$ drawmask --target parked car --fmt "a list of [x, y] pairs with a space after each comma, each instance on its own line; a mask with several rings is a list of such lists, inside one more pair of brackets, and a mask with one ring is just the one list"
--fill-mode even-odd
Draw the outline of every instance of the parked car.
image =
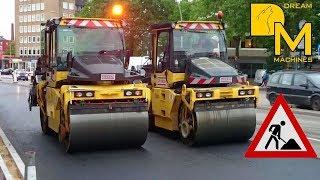
[[257, 69], [256, 73], [255, 74], [254, 83], [255, 83], [260, 86], [261, 85], [262, 85], [263, 80], [263, 76], [267, 73], [266, 69]]
[[21, 72], [17, 74], [17, 81], [21, 80], [24, 81], [28, 81], [28, 77], [27, 73], [23, 72]]
[[297, 105], [308, 106], [315, 110], [320, 111], [320, 72], [310, 71], [280, 71], [271, 75], [270, 79], [267, 86], [266, 98], [269, 100], [270, 104], [273, 104], [279, 94], [283, 94], [288, 103]]
[[1, 75], [12, 75], [13, 71], [11, 68], [7, 68], [9, 69], [4, 69], [1, 71]]

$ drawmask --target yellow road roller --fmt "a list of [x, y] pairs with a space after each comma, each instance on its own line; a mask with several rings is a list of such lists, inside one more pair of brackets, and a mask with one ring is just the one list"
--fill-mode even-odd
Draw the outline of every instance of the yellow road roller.
[[125, 50], [123, 26], [123, 22], [119, 20], [84, 18], [58, 18], [48, 20], [44, 25], [41, 37], [41, 56], [38, 61], [38, 66], [35, 74], [40, 78], [34, 78], [34, 85], [30, 92], [29, 102], [30, 106], [40, 106], [40, 114], [41, 126], [44, 134], [53, 133], [58, 134], [59, 140], [65, 145], [68, 152], [73, 151], [92, 149], [127, 147], [139, 147], [146, 141], [148, 129], [148, 113], [150, 98], [150, 90], [140, 81], [138, 76], [131, 75], [124, 67], [130, 56], [129, 51]]
[[157, 24], [151, 26], [152, 52], [151, 57], [153, 69], [150, 82], [152, 102], [149, 112], [151, 114], [150, 123], [150, 127], [154, 127], [180, 133], [181, 138], [184, 143], [190, 145], [200, 145], [229, 142], [244, 141], [248, 140], [253, 135], [256, 125], [256, 114], [255, 110], [259, 94], [259, 88], [248, 84], [245, 75], [240, 74], [228, 60], [224, 26], [221, 19], [217, 21], [194, 21]]

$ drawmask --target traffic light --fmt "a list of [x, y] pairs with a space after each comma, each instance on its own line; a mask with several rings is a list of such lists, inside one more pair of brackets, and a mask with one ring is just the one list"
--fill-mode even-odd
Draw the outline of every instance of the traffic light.
[[113, 6], [112, 13], [114, 16], [121, 16], [123, 12], [123, 8], [122, 5], [117, 4]]

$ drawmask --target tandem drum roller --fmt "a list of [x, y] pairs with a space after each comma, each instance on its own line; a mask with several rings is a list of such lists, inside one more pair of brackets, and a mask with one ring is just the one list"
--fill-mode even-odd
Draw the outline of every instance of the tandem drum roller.
[[250, 102], [226, 102], [207, 104], [209, 103], [197, 104], [195, 106], [194, 111], [191, 116], [193, 120], [193, 126], [192, 130], [184, 142], [190, 145], [196, 145], [194, 146], [219, 143], [230, 142], [246, 141], [250, 139], [254, 133], [256, 126], [256, 113], [254, 107], [254, 103], [249, 101]]

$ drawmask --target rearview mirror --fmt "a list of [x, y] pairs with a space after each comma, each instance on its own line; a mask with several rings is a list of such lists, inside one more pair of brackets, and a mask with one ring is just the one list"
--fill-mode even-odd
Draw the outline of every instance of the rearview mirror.
[[126, 50], [125, 53], [125, 62], [124, 63], [125, 69], [128, 69], [130, 58], [133, 54], [133, 51], [131, 50]]
[[307, 89], [308, 88], [308, 84], [302, 84], [299, 86], [304, 87]]
[[71, 51], [67, 53], [67, 65], [68, 69], [71, 69], [73, 65], [73, 59], [72, 52]]

